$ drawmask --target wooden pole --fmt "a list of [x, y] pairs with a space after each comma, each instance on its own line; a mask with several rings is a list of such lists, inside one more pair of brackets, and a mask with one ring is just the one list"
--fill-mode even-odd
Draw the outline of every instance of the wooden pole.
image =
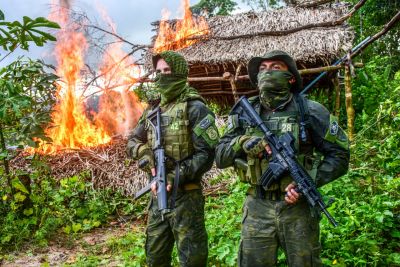
[[335, 102], [334, 115], [339, 118], [340, 114], [340, 87], [338, 75], [337, 73], [333, 79], [333, 83], [335, 92]]
[[354, 137], [354, 128], [355, 112], [352, 103], [352, 98], [351, 79], [351, 75], [350, 68], [349, 64], [345, 64], [345, 100], [347, 116], [347, 124], [348, 136], [350, 141], [353, 141]]
[[223, 75], [224, 80], [225, 79], [228, 79], [230, 83], [231, 87], [232, 93], [233, 94], [235, 103], [239, 100], [239, 97], [237, 93], [237, 89], [235, 80], [235, 76], [233, 75], [229, 72], [225, 72]]
[[[336, 71], [345, 67], [344, 64], [339, 64], [341, 65], [333, 66], [329, 66], [314, 68], [307, 69], [303, 69], [299, 70], [300, 75], [311, 74], [320, 73], [326, 71]], [[247, 75], [243, 75], [241, 76], [237, 76], [236, 80], [245, 80], [249, 79], [249, 76]], [[354, 67], [355, 67], [359, 68], [364, 66], [364, 64], [362, 63], [354, 63]], [[189, 80], [190, 82], [190, 77]]]
[[[340, 65], [336, 66], [328, 66], [316, 68], [298, 70], [301, 75], [318, 73], [326, 71], [334, 71], [345, 68], [344, 67], [344, 63]], [[191, 82], [198, 82], [219, 81], [230, 81], [230, 77], [231, 73], [229, 76], [224, 76], [220, 77], [216, 76], [212, 77], [188, 77], [188, 81]], [[244, 80], [248, 80], [250, 76], [246, 75], [235, 75], [234, 80], [235, 78], [235, 82], [237, 81]], [[138, 82], [154, 82], [153, 80], [148, 78], [149, 77], [142, 77], [138, 79]], [[363, 67], [363, 63], [354, 63], [354, 66], [358, 68]]]

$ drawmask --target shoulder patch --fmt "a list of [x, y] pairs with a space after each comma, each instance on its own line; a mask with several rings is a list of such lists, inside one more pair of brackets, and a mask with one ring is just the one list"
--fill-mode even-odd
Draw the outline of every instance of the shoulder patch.
[[219, 140], [219, 135], [217, 127], [215, 125], [215, 118], [210, 114], [209, 114], [204, 118], [195, 126], [193, 130], [195, 134], [199, 137], [202, 137], [211, 147], [215, 147]]
[[206, 129], [209, 128], [209, 127], [212, 123], [208, 115], [207, 117], [206, 117], [199, 123], [199, 127], [202, 129]]
[[330, 124], [329, 130], [331, 135], [332, 135], [336, 136], [338, 132], [339, 128], [338, 122], [336, 121], [332, 121]]
[[324, 139], [332, 143], [335, 143], [341, 147], [347, 150], [349, 149], [349, 143], [348, 138], [344, 130], [339, 126], [337, 117], [333, 115], [330, 115], [330, 119], [328, 131], [327, 129]]

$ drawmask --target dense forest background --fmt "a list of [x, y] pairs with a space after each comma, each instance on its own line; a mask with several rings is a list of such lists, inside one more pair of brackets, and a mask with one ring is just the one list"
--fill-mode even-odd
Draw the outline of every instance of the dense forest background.
[[[23, 258], [24, 265], [35, 259], [46, 267], [52, 262], [62, 262], [66, 265], [81, 266], [114, 265], [144, 266], [144, 238], [146, 198], [136, 202], [130, 197], [109, 189], [96, 189], [91, 182], [89, 170], [78, 175], [57, 180], [51, 174], [45, 158], [33, 158], [29, 175], [10, 170], [9, 163], [23, 146], [35, 146], [37, 138], [46, 139], [42, 127], [49, 119], [49, 107], [54, 101], [56, 76], [50, 67], [43, 62], [30, 59], [19, 59], [13, 63], [0, 69], [0, 143], [1, 147], [0, 184], [0, 263], [12, 264]], [[334, 229], [324, 217], [321, 222], [321, 242], [323, 246], [322, 256], [324, 264], [330, 266], [400, 266], [400, 260], [400, 86], [400, 26], [397, 25], [381, 38], [373, 43], [354, 60], [363, 63], [365, 67], [356, 69], [352, 80], [353, 102], [355, 113], [355, 137], [351, 144], [351, 164], [349, 173], [320, 189], [324, 196], [336, 198], [329, 210], [340, 224]], [[240, 235], [241, 211], [246, 185], [240, 183], [231, 169], [211, 177], [208, 183], [223, 188], [217, 193], [206, 197], [206, 221], [209, 238], [209, 266], [235, 266]], [[45, 19], [24, 18], [22, 22], [7, 22], [7, 14], [0, 13], [0, 44], [3, 48], [0, 61], [18, 47], [25, 49], [55, 40], [44, 28], [57, 28], [58, 25]], [[356, 33], [355, 44], [379, 31], [400, 9], [399, 0], [368, 0], [362, 8], [349, 20]], [[231, 0], [202, 0], [192, 8], [194, 13], [210, 16], [231, 14], [237, 3]], [[296, 1], [246, 0], [245, 2], [255, 10], [278, 8]], [[328, 100], [327, 91], [314, 87], [310, 97], [322, 103], [332, 111], [334, 107]], [[341, 125], [347, 126], [346, 107], [342, 104], [340, 112]], [[64, 248], [63, 253], [52, 254], [53, 247]], [[224, 108], [212, 105], [216, 113], [223, 113]], [[280, 265], [285, 266], [284, 256], [281, 251], [279, 258]], [[358, 1], [351, 0], [352, 5]]]

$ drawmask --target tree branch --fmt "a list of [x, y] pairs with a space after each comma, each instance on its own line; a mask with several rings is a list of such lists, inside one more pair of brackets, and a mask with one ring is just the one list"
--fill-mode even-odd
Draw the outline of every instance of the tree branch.
[[352, 58], [356, 56], [361, 53], [362, 49], [363, 50], [373, 42], [375, 41], [385, 34], [392, 28], [400, 21], [400, 11], [386, 24], [385, 24], [382, 30], [371, 37], [367, 42], [351, 55]]

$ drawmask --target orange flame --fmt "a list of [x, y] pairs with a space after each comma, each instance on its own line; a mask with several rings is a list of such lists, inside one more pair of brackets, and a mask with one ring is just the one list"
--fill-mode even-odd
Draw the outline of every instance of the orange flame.
[[[98, 113], [95, 117], [95, 122], [109, 133], [113, 134], [117, 133], [125, 135], [135, 125], [143, 111], [143, 107], [134, 93], [127, 91], [131, 86], [137, 82], [137, 79], [140, 75], [140, 70], [135, 64], [131, 56], [123, 51], [121, 43], [112, 43], [106, 50], [103, 56], [101, 66], [99, 67], [102, 77], [104, 93], [99, 102], [100, 109]], [[105, 9], [99, 6], [98, 8], [103, 18], [111, 27], [113, 33], [116, 33], [116, 27], [111, 19], [106, 13]]]
[[154, 46], [154, 51], [157, 53], [167, 50], [175, 50], [183, 48], [194, 44], [197, 41], [189, 38], [197, 37], [209, 34], [209, 29], [207, 21], [203, 17], [193, 18], [192, 13], [189, 6], [189, 0], [183, 0], [182, 7], [184, 12], [184, 16], [182, 20], [177, 20], [174, 26], [168, 22], [169, 15], [168, 11], [163, 10], [162, 15], [162, 19], [159, 26], [159, 31]]
[[69, 11], [67, 7], [63, 7], [61, 0], [61, 5], [51, 5], [58, 10], [52, 10], [51, 19], [59, 23], [62, 29], [57, 35], [57, 41], [54, 53], [58, 64], [57, 73], [63, 82], [58, 84], [59, 89], [56, 104], [51, 115], [53, 125], [46, 130], [46, 134], [54, 141], [50, 144], [41, 143], [37, 152], [46, 153], [53, 153], [65, 149], [76, 149], [95, 146], [109, 142], [113, 134], [126, 134], [128, 130], [134, 126], [143, 110], [142, 106], [134, 94], [127, 91], [136, 81], [133, 75], [138, 74], [138, 67], [133, 65], [133, 60], [123, 52], [120, 45], [116, 44], [109, 47], [104, 55], [100, 69], [101, 74], [98, 82], [102, 87], [104, 93], [100, 98], [98, 111], [91, 114], [93, 122], [87, 117], [83, 97], [78, 97], [79, 93], [83, 88], [80, 73], [84, 66], [84, 56], [88, 46], [85, 37], [69, 19]]

